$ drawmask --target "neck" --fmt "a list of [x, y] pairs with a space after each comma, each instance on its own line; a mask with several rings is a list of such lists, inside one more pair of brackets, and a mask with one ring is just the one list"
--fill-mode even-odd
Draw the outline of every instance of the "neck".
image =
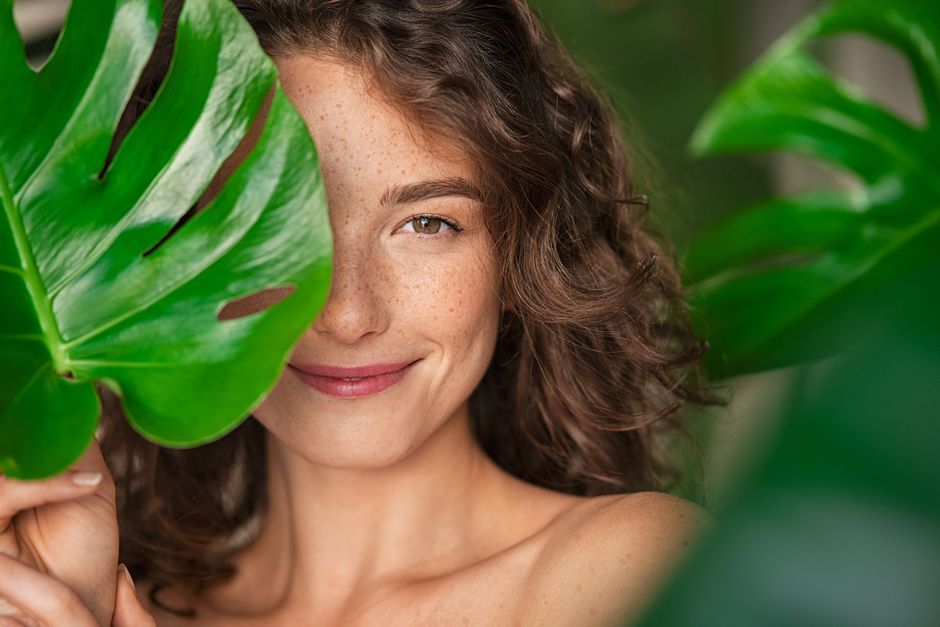
[[530, 531], [531, 521], [518, 506], [520, 496], [528, 487], [496, 466], [475, 441], [470, 430], [469, 414], [465, 405], [416, 450], [394, 464], [375, 469], [347, 469], [326, 467], [309, 462], [267, 432], [269, 508], [258, 540], [237, 560], [240, 576], [218, 591], [226, 600], [211, 600], [215, 607], [251, 606], [253, 610], [273, 611], [279, 606], [342, 607], [359, 596], [388, 585], [442, 575], [478, 561], [513, 543]]

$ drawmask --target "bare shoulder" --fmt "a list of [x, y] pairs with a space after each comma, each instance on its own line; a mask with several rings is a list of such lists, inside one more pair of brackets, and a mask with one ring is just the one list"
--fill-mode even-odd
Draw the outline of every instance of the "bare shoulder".
[[643, 492], [626, 495], [615, 495], [589, 499], [560, 520], [533, 567], [521, 615], [523, 625], [616, 625], [620, 619], [636, 615], [648, 603], [695, 538], [712, 522], [708, 514], [692, 503], [664, 493]]

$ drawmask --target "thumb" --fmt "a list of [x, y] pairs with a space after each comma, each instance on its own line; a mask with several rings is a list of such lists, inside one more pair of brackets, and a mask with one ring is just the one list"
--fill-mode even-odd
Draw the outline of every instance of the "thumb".
[[106, 462], [103, 456], [97, 435], [92, 437], [82, 455], [73, 463], [71, 467], [76, 470], [104, 472], [109, 472]]
[[155, 627], [156, 623], [154, 618], [144, 609], [137, 597], [134, 585], [125, 565], [119, 564], [117, 571], [116, 601], [112, 621], [112, 627]]
[[104, 457], [97, 437], [93, 437], [83, 453], [70, 467], [70, 471], [101, 472], [105, 480], [100, 483], [96, 492], [104, 497], [111, 503], [115, 503], [115, 488], [112, 475]]

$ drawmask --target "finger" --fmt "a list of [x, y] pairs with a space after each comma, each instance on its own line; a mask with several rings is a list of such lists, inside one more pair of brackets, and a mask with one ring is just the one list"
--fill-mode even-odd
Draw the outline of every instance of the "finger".
[[69, 471], [51, 478], [40, 480], [19, 480], [0, 475], [0, 531], [5, 530], [11, 519], [19, 512], [48, 503], [72, 499], [90, 494], [96, 491], [104, 478], [100, 472], [76, 471]]
[[110, 470], [107, 465], [98, 441], [96, 437], [93, 437], [83, 454], [70, 466], [70, 471], [77, 472], [100, 473], [104, 476], [103, 480], [96, 491], [110, 500], [114, 499], [114, 484]]
[[104, 475], [104, 479], [98, 487], [96, 493], [114, 504], [115, 496], [114, 478], [101, 450], [101, 446], [98, 442], [98, 437], [93, 437], [81, 457], [71, 466], [70, 470], [78, 472], [99, 472]]
[[16, 618], [1, 616], [0, 614], [0, 627], [43, 627], [29, 617], [25, 617], [20, 618], [18, 614]]
[[86, 448], [82, 455], [72, 464], [71, 468], [75, 470], [80, 470], [107, 473], [108, 469], [102, 453], [100, 447], [97, 437], [93, 437]]
[[117, 576], [116, 600], [112, 623], [112, 627], [155, 627], [156, 623], [154, 618], [144, 609], [138, 598], [130, 575], [123, 564], [118, 567]]
[[4, 599], [0, 596], [0, 627], [36, 627], [40, 627], [39, 623], [21, 611], [15, 606]]
[[77, 627], [94, 627], [98, 624], [95, 618], [76, 593], [60, 581], [25, 565], [15, 558], [0, 553], [0, 596], [23, 613], [44, 625], [73, 625]]

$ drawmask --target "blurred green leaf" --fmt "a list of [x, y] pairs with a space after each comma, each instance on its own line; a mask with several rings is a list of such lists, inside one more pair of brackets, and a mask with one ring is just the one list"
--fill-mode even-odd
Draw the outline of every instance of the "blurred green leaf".
[[734, 502], [719, 514], [719, 520], [641, 624], [650, 627], [726, 626], [805, 627], [933, 627], [940, 622], [940, 457], [936, 452], [940, 429], [936, 414], [940, 399], [940, 300], [934, 287], [940, 262], [936, 255], [932, 263], [897, 279], [893, 287], [881, 295], [891, 299], [891, 306], [879, 313], [874, 305], [849, 313], [845, 322], [866, 328], [868, 338], [846, 355], [803, 368], [781, 421], [779, 435], [769, 456], [754, 468]]
[[[189, 446], [217, 438], [235, 426], [275, 383], [290, 349], [320, 308], [328, 288], [331, 246], [326, 204], [313, 146], [305, 125], [276, 82], [276, 70], [237, 11], [227, 0], [187, 1], [178, 25], [172, 67], [154, 101], [122, 143], [106, 171], [102, 172], [118, 121], [152, 49], [160, 22], [161, 0], [100, 0], [74, 3], [53, 56], [37, 74], [28, 68], [12, 16], [12, 0], [0, 0], [0, 113], [0, 195], [5, 219], [0, 222], [0, 470], [13, 477], [30, 478], [55, 474], [79, 456], [91, 438], [101, 412], [93, 383], [100, 382], [118, 393], [130, 422], [145, 436], [164, 445]], [[257, 145], [208, 206], [174, 230], [246, 133], [273, 92], [264, 128]], [[290, 298], [242, 318], [218, 320], [218, 314], [230, 301], [274, 287], [294, 288]]]
[[[795, 198], [771, 201], [741, 212], [693, 242], [685, 259], [698, 332], [713, 343], [706, 365], [714, 376], [728, 376], [786, 366], [836, 353], [857, 341], [854, 324], [840, 330], [829, 323], [940, 247], [940, 109], [940, 12], [930, 0], [904, 0], [888, 3], [871, 0], [845, 0], [815, 14], [779, 41], [708, 113], [694, 134], [693, 149], [701, 155], [741, 151], [787, 150], [824, 160], [854, 174], [862, 184], [858, 191], [822, 191]], [[861, 31], [897, 47], [909, 59], [923, 97], [927, 123], [919, 129], [874, 104], [852, 86], [832, 77], [805, 49], [814, 39], [850, 31]]]

